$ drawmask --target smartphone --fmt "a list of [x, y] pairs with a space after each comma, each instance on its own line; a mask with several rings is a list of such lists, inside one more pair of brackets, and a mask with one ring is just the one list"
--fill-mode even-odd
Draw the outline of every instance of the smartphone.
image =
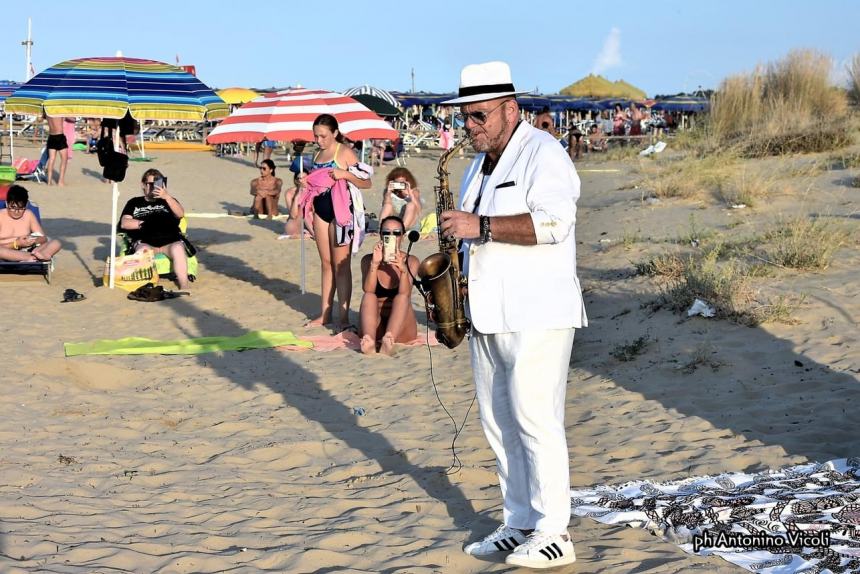
[[394, 191], [401, 191], [406, 189], [408, 185], [404, 182], [398, 182], [394, 181], [389, 184], [389, 188]]
[[389, 262], [395, 260], [396, 256], [396, 236], [382, 236], [383, 246], [383, 262]]

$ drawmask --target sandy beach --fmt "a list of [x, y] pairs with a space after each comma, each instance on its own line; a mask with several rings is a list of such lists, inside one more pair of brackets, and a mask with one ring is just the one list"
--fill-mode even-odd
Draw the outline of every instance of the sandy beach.
[[[64, 242], [50, 286], [38, 277], [0, 276], [6, 355], [0, 411], [0, 572], [244, 572], [507, 572], [503, 559], [481, 560], [463, 554], [462, 545], [495, 528], [502, 513], [494, 462], [473, 405], [455, 447], [463, 468], [451, 473], [453, 424], [436, 399], [430, 368], [443, 404], [460, 425], [475, 397], [467, 347], [400, 347], [395, 358], [367, 357], [348, 349], [326, 352], [273, 349], [180, 356], [64, 356], [63, 343], [136, 336], [160, 339], [239, 335], [252, 330], [293, 331], [298, 337], [330, 333], [302, 326], [319, 311], [319, 261], [313, 241], [305, 241], [308, 293], [301, 294], [300, 241], [277, 239], [284, 222], [225, 216], [249, 207], [248, 181], [258, 173], [248, 158], [217, 158], [213, 154], [152, 151], [153, 162], [132, 162], [121, 190], [120, 206], [138, 191], [141, 172], [155, 166], [169, 177], [171, 192], [189, 212], [189, 235], [198, 247], [202, 271], [189, 297], [154, 303], [128, 301], [125, 292], [100, 286], [109, 240], [111, 196], [95, 157], [75, 151], [64, 188], [25, 184], [41, 210], [45, 230]], [[757, 471], [860, 454], [855, 412], [860, 398], [858, 234], [860, 190], [847, 184], [857, 169], [794, 171], [819, 155], [748, 161], [749, 168], [773, 174], [776, 184], [767, 200], [747, 209], [733, 209], [710, 196], [643, 202], [642, 160], [577, 162], [583, 184], [577, 221], [578, 263], [591, 326], [577, 333], [570, 369], [566, 416], [573, 486], [616, 484], [637, 479], [668, 480], [733, 471]], [[789, 321], [749, 327], [721, 319], [692, 318], [657, 305], [659, 282], [635, 273], [635, 263], [669, 249], [695, 225], [731, 235], [755, 232], [779, 217], [798, 214], [824, 217], [855, 230], [827, 270], [811, 272], [780, 269], [759, 283], [769, 293], [804, 297]], [[648, 533], [577, 518], [570, 523], [578, 561], [563, 572], [661, 573], [742, 571], [721, 559], [692, 556]], [[407, 159], [426, 200], [431, 200], [438, 152], [423, 152]], [[367, 211], [378, 213], [386, 167], [379, 169], [365, 198]], [[352, 323], [359, 321], [359, 257], [353, 259]], [[618, 360], [613, 351], [642, 337], [644, 348], [630, 361]], [[451, 161], [451, 189], [458, 189], [466, 158]], [[421, 240], [412, 251], [421, 258], [436, 250], [436, 241]], [[60, 304], [67, 287], [86, 294], [86, 301]], [[418, 292], [413, 297], [421, 332], [427, 326]], [[290, 180], [285, 155], [274, 156], [281, 177]], [[37, 148], [16, 145], [16, 153], [35, 157]], [[369, 252], [376, 238], [369, 237], [360, 254]]]

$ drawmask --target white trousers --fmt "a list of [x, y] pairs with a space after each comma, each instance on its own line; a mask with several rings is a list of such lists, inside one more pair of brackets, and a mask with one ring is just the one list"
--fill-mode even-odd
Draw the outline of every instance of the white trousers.
[[567, 329], [491, 334], [473, 333], [470, 342], [471, 355], [483, 430], [496, 456], [501, 490], [504, 502], [504, 523], [511, 527], [560, 534], [566, 532], [570, 516], [570, 490], [569, 461], [564, 422], [565, 398], [570, 358], [575, 329]]

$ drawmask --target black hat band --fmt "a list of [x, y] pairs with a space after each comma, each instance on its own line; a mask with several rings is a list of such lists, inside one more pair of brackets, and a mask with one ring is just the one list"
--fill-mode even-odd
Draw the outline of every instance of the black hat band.
[[516, 91], [512, 83], [508, 83], [506, 84], [500, 84], [482, 85], [466, 87], [460, 87], [458, 95], [460, 97], [464, 97], [476, 95], [499, 93], [512, 92]]

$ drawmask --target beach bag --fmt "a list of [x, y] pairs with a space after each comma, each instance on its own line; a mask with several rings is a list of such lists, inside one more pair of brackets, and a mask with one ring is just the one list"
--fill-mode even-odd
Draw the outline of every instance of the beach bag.
[[[132, 255], [120, 256], [115, 257], [115, 286], [131, 292], [148, 283], [157, 284], [159, 277], [156, 267], [154, 252], [147, 250]], [[105, 263], [103, 282], [104, 286], [109, 286], [110, 258]]]
[[111, 181], [120, 182], [124, 180], [128, 165], [128, 156], [115, 150], [114, 142], [109, 130], [105, 134], [106, 128], [103, 127], [101, 136], [96, 145], [96, 150], [99, 163], [103, 168], [103, 177]]
[[103, 177], [108, 180], [116, 182], [121, 182], [124, 180], [128, 166], [128, 155], [113, 151], [107, 165], [104, 166], [103, 173]]

